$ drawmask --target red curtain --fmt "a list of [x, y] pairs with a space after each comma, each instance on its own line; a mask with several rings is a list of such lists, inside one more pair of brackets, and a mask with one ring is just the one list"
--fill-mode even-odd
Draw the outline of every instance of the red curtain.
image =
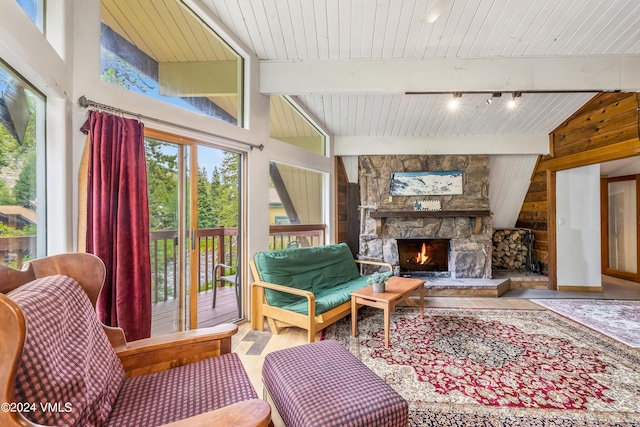
[[106, 281], [97, 302], [98, 316], [105, 325], [121, 327], [129, 341], [150, 337], [151, 327], [151, 274], [149, 241], [149, 220], [146, 167], [144, 144], [144, 125], [138, 121], [91, 110], [82, 131], [88, 132], [91, 140], [87, 189], [87, 224], [86, 251], [100, 257], [106, 265]]

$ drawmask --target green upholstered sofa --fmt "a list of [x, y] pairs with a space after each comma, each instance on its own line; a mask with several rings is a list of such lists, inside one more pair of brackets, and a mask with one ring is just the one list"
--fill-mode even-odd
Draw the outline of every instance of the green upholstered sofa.
[[385, 274], [392, 275], [393, 268], [391, 264], [373, 261], [355, 260], [346, 244], [342, 243], [316, 247], [298, 248], [255, 253], [251, 266], [254, 281], [251, 286], [252, 322], [252, 329], [263, 330], [265, 317], [273, 333], [277, 334], [281, 327], [295, 326], [308, 330], [308, 342], [313, 342], [315, 333], [345, 316], [351, 312], [350, 293], [367, 286], [367, 276], [360, 276], [358, 263], [375, 265], [384, 267], [389, 270]]

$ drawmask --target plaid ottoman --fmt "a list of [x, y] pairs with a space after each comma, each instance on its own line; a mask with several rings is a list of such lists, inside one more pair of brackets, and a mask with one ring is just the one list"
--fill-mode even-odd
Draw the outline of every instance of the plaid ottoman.
[[398, 393], [336, 341], [328, 340], [303, 345], [270, 353], [265, 358], [262, 373], [265, 389], [271, 397], [286, 426], [291, 427], [347, 427], [374, 427], [406, 427], [408, 423], [408, 404]]

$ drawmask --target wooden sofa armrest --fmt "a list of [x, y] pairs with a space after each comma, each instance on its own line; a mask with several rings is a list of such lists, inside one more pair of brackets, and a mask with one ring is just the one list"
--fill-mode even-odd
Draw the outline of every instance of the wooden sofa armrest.
[[198, 427], [221, 426], [246, 427], [268, 427], [271, 423], [271, 407], [267, 402], [257, 399], [242, 401], [225, 407], [189, 418], [168, 424], [163, 427]]
[[390, 269], [388, 270], [393, 272], [393, 265], [388, 263], [376, 261], [362, 260], [355, 260], [356, 263], [363, 264], [373, 265], [382, 266], [389, 268]]
[[[252, 302], [252, 329], [263, 330], [263, 324], [264, 320], [262, 304], [267, 300], [264, 294], [264, 289], [270, 289], [300, 296], [307, 298], [307, 307], [308, 327], [311, 332], [315, 321], [315, 296], [312, 292], [286, 286], [260, 281], [252, 282], [251, 288]], [[277, 325], [269, 323], [273, 332], [277, 334]], [[288, 323], [286, 319], [279, 319], [283, 320]], [[298, 313], [296, 316], [300, 316]]]
[[312, 301], [316, 298], [313, 293], [309, 291], [299, 290], [301, 289], [293, 288], [288, 286], [280, 285], [262, 281], [257, 281], [252, 283], [252, 286], [257, 286], [270, 289], [292, 294], [298, 295], [304, 297]]
[[125, 376], [130, 377], [144, 375], [169, 369], [231, 352], [231, 337], [237, 332], [238, 328], [236, 324], [222, 324], [208, 328], [204, 328], [149, 338], [131, 342], [114, 348], [125, 370]]

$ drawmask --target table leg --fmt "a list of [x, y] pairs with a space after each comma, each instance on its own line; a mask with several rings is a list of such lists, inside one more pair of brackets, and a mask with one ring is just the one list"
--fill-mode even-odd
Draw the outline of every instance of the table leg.
[[357, 336], [357, 309], [356, 298], [352, 296], [351, 301], [351, 308], [352, 328], [352, 336], [355, 337]]
[[389, 348], [389, 340], [390, 318], [390, 308], [388, 303], [384, 307], [384, 322], [385, 348]]
[[424, 316], [424, 283], [420, 288], [420, 317], [423, 318]]

